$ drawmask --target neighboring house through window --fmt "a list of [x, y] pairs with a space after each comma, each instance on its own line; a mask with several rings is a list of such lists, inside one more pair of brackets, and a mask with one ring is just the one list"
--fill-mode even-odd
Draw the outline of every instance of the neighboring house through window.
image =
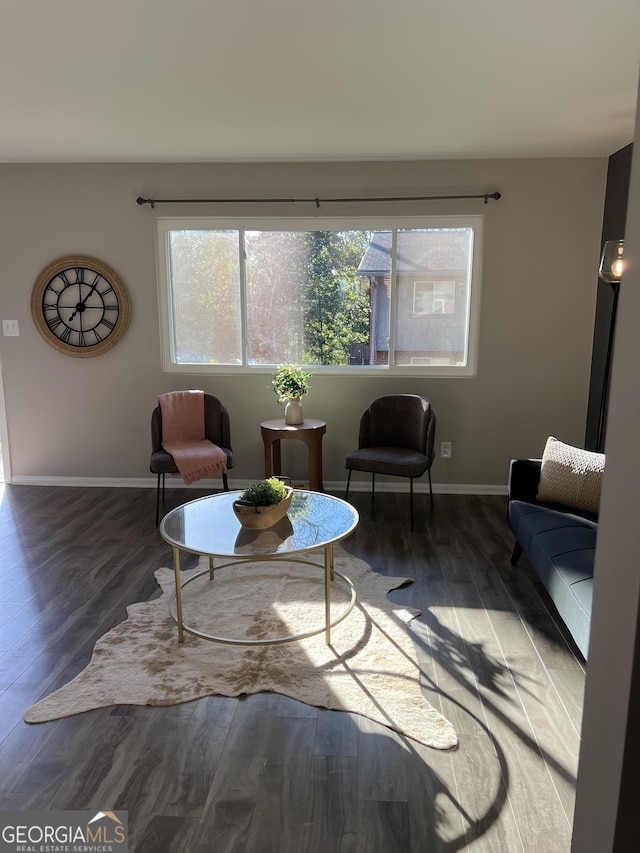
[[[470, 304], [472, 292], [472, 267], [474, 244], [474, 227], [469, 227], [400, 229], [396, 232], [395, 277], [395, 328], [393, 362], [397, 366], [468, 367], [469, 361]], [[358, 267], [358, 274], [367, 276], [376, 292], [372, 300], [376, 307], [372, 321], [372, 339], [375, 343], [374, 363], [388, 363], [387, 333], [391, 302], [392, 249], [394, 231], [374, 232], [369, 248]]]

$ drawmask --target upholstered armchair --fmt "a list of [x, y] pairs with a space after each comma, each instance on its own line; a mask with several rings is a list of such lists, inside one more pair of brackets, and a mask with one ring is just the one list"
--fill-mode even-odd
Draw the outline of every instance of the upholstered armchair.
[[[233, 452], [231, 448], [229, 412], [216, 395], [204, 393], [205, 438], [222, 449], [227, 457], [227, 469], [232, 469], [234, 462]], [[150, 460], [150, 472], [157, 474], [156, 517], [156, 526], [159, 520], [160, 495], [164, 504], [165, 497], [165, 474], [178, 474], [178, 469], [172, 455], [164, 450], [162, 443], [162, 416], [160, 406], [156, 406], [152, 413], [151, 422], [151, 440], [152, 448]], [[228, 479], [226, 473], [222, 473], [223, 487], [228, 492]]]
[[375, 475], [380, 474], [410, 478], [410, 513], [411, 527], [413, 531], [413, 480], [427, 472], [429, 480], [430, 503], [433, 511], [433, 495], [431, 477], [431, 466], [435, 457], [435, 413], [429, 401], [419, 395], [402, 394], [377, 397], [364, 412], [360, 419], [358, 449], [346, 455], [345, 468], [349, 470], [345, 497], [347, 499], [353, 470], [372, 473], [372, 499], [375, 491]]

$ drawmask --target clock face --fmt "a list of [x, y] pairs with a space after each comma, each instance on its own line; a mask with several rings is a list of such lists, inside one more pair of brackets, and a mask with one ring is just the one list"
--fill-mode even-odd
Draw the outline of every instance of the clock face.
[[43, 270], [33, 288], [31, 303], [32, 316], [40, 333], [48, 343], [61, 352], [76, 357], [92, 357], [103, 353], [112, 347], [126, 331], [130, 317], [130, 300], [125, 286], [114, 270], [96, 259], [85, 256], [68, 256], [55, 261]]

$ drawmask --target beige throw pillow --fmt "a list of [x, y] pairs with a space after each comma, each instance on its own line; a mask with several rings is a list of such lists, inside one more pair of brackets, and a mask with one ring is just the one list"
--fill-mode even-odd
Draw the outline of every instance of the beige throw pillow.
[[601, 486], [606, 455], [588, 451], [565, 444], [553, 437], [548, 437], [542, 459], [540, 482], [537, 495], [538, 500], [560, 504], [594, 513], [598, 513], [600, 498]]

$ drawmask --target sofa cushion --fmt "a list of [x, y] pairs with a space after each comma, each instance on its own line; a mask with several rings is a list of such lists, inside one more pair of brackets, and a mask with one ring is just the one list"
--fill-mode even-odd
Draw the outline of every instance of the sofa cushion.
[[582, 581], [573, 584], [571, 588], [572, 592], [586, 613], [590, 614], [592, 609], [593, 589], [593, 577], [589, 578], [586, 578]]
[[553, 583], [547, 589], [559, 614], [568, 628], [577, 646], [586, 660], [588, 655], [591, 615], [591, 604], [593, 585], [593, 578], [588, 578], [570, 585], [560, 582], [556, 576]]
[[595, 532], [583, 530], [581, 537], [576, 537], [573, 530], [566, 542], [562, 542], [561, 534], [540, 534], [531, 541], [527, 555], [531, 563], [545, 585], [549, 588], [553, 573], [563, 583], [571, 585], [593, 576], [594, 566], [595, 540]]
[[595, 551], [598, 526], [596, 522], [573, 513], [552, 509], [524, 501], [510, 500], [508, 507], [508, 520], [511, 528], [527, 556], [531, 565], [541, 580], [586, 660], [588, 649]]
[[540, 478], [537, 495], [538, 500], [559, 504], [597, 514], [599, 507], [601, 486], [606, 455], [584, 450], [564, 443], [553, 437], [548, 437], [542, 459]]
[[598, 527], [597, 522], [587, 519], [580, 515], [560, 510], [556, 510], [524, 501], [512, 500], [508, 506], [508, 519], [511, 529], [522, 546], [532, 538], [542, 533], [553, 531], [563, 531], [566, 536], [567, 529], [590, 530], [594, 532], [594, 537]]

